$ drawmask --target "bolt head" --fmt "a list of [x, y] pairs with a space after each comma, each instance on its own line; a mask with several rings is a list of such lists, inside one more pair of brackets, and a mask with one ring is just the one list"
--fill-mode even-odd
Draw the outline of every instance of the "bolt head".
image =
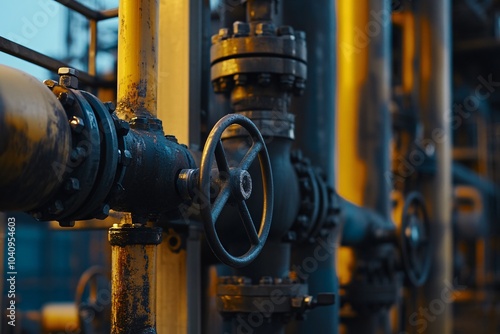
[[66, 75], [62, 75], [59, 79], [59, 84], [62, 86], [69, 88], [77, 89], [78, 87], [78, 79], [76, 76]]
[[233, 25], [233, 29], [234, 37], [241, 37], [248, 36], [250, 32], [250, 26], [248, 23], [240, 21], [236, 21]]
[[114, 112], [116, 109], [116, 107], [113, 102], [109, 101], [108, 102], [104, 102], [104, 105], [107, 109], [110, 114]]
[[66, 181], [65, 186], [65, 190], [70, 193], [76, 192], [76, 191], [80, 190], [80, 184], [78, 179], [76, 178], [70, 178]]
[[217, 94], [223, 93], [220, 86], [219, 82], [216, 80], [217, 81], [212, 81], [212, 85], [214, 93]]
[[240, 285], [250, 285], [251, 283], [251, 279], [247, 277], [243, 276], [239, 276], [241, 277], [235, 277], [234, 279], [234, 283]]
[[57, 200], [49, 207], [48, 211], [50, 214], [57, 215], [61, 213], [64, 209], [64, 206], [62, 202], [63, 201]]
[[278, 35], [281, 36], [294, 36], [294, 29], [290, 26], [280, 26], [277, 30]]
[[306, 33], [304, 31], [296, 30], [294, 33], [295, 38], [298, 40], [306, 40]]
[[268, 86], [271, 82], [271, 74], [267, 73], [262, 73], [258, 75], [258, 81], [259, 85], [264, 86]]
[[230, 89], [230, 79], [224, 77], [219, 79], [219, 86], [222, 93], [225, 93], [229, 91]]
[[94, 215], [96, 219], [98, 219], [102, 220], [108, 217], [109, 216], [110, 208], [108, 204], [104, 204]]
[[231, 280], [231, 277], [229, 276], [221, 276], [219, 277], [218, 278], [218, 284], [225, 285], [225, 284], [229, 284]]
[[58, 74], [61, 75], [65, 75], [78, 76], [78, 70], [74, 69], [75, 68], [65, 67], [60, 67], [58, 70]]
[[301, 96], [304, 94], [306, 86], [305, 80], [298, 78], [297, 78], [294, 85], [294, 94], [297, 96]]
[[233, 79], [235, 83], [235, 85], [240, 86], [242, 86], [246, 84], [247, 82], [247, 76], [243, 74], [237, 74], [235, 75], [234, 75]]
[[81, 133], [85, 126], [84, 121], [80, 118], [76, 116], [73, 116], [70, 121], [70, 126], [74, 132], [79, 133]]
[[273, 278], [269, 276], [264, 276], [259, 280], [259, 284], [262, 285], [272, 285], [273, 283]]
[[275, 28], [274, 24], [270, 23], [258, 23], [255, 28], [255, 34], [258, 36], [270, 36], [275, 34], [275, 32], [276, 28]]
[[284, 74], [280, 76], [280, 84], [283, 90], [289, 90], [293, 88], [294, 83], [295, 79], [294, 75], [286, 74]]
[[77, 148], [73, 149], [70, 155], [70, 160], [73, 162], [77, 163], [81, 163], [86, 156], [86, 150], [82, 147], [75, 147]]
[[62, 105], [66, 107], [72, 106], [75, 100], [71, 93], [67, 92], [61, 92], [60, 94], [59, 92], [58, 98]]
[[125, 136], [129, 133], [130, 129], [130, 124], [127, 122], [119, 119], [114, 121], [117, 132], [119, 136]]
[[223, 28], [219, 29], [218, 36], [219, 34], [219, 40], [224, 40], [228, 38], [229, 38], [230, 34], [229, 33], [229, 29], [227, 28]]

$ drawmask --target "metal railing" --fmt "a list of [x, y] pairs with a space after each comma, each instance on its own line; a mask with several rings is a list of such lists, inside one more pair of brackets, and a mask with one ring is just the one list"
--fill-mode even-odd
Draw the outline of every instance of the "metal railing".
[[[80, 71], [79, 76], [80, 81], [92, 87], [116, 87], [116, 80], [112, 80], [100, 78], [96, 73], [97, 37], [97, 22], [118, 17], [118, 8], [100, 11], [92, 9], [74, 0], [53, 0], [64, 6], [82, 15], [89, 20], [89, 34], [90, 36], [88, 52], [88, 72]], [[10, 55], [37, 65], [51, 71], [56, 72], [61, 67], [68, 67], [68, 64], [56, 59], [43, 54], [6, 38], [0, 36], [0, 51]]]

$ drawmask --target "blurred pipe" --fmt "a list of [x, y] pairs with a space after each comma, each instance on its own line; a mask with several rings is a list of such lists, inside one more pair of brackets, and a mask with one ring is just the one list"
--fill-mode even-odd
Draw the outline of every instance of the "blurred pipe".
[[[424, 144], [426, 151], [434, 155], [435, 173], [425, 175], [422, 186], [422, 190], [428, 206], [429, 217], [432, 223], [430, 232], [433, 239], [432, 264], [429, 278], [422, 290], [420, 305], [427, 307], [437, 300], [442, 301], [443, 291], [449, 291], [448, 287], [452, 282], [452, 222], [451, 218], [452, 202], [451, 147], [452, 143], [448, 113], [451, 109], [451, 6], [449, 0], [423, 0], [416, 3], [417, 38], [420, 55], [420, 68], [418, 72], [419, 104], [424, 125]], [[428, 322], [426, 332], [433, 334], [446, 334], [452, 332], [452, 309], [450, 303], [443, 301], [444, 309], [432, 322]]]
[[[339, 9], [338, 60], [338, 108], [337, 145], [339, 160], [339, 182], [338, 193], [348, 201], [376, 212], [387, 229], [391, 230], [390, 199], [391, 182], [389, 178], [390, 164], [389, 156], [391, 129], [391, 122], [389, 108], [391, 97], [391, 9], [389, 0], [364, 0], [360, 1], [337, 1]], [[347, 325], [347, 333], [374, 333], [379, 329], [381, 323], [387, 323], [387, 312], [373, 312], [357, 317]], [[352, 255], [365, 257], [359, 252], [353, 252], [339, 266], [339, 271], [343, 277], [352, 277], [352, 269], [344, 263], [356, 263]]]
[[[335, 97], [336, 31], [336, 11], [335, 2], [330, 0], [310, 1], [292, 1], [288, 0], [283, 3], [283, 24], [290, 25], [296, 30], [305, 31], [307, 44], [308, 75], [307, 84], [304, 96], [295, 99], [291, 105], [291, 110], [296, 116], [296, 144], [311, 161], [312, 165], [320, 167], [325, 174], [329, 186], [335, 188]], [[335, 228], [330, 231], [330, 236], [324, 238], [328, 245], [328, 258], [318, 261], [318, 268], [308, 276], [309, 290], [310, 295], [327, 292], [332, 292], [336, 294], [336, 301], [334, 305], [318, 307], [308, 313], [306, 320], [297, 322], [290, 328], [288, 332], [301, 333], [337, 333], [338, 329], [339, 310], [340, 300], [338, 292], [338, 281], [336, 269], [337, 248], [340, 242], [340, 228]], [[317, 244], [300, 246], [293, 252], [292, 262], [297, 265], [301, 265], [305, 259], [314, 257]]]
[[[7, 223], [7, 217], [5, 213], [1, 212], [0, 213], [0, 258], [2, 262], [2, 265], [0, 265], [0, 277], [2, 278], [0, 281], [0, 290], [2, 293], [0, 299], [0, 309], [4, 311], [4, 300], [3, 296], [4, 280], [5, 282], [4, 275], [4, 270], [5, 256], [4, 258], [5, 250], [5, 242], [6, 234], [5, 234]], [[3, 320], [0, 323], [1, 324]]]
[[64, 169], [68, 160], [71, 144], [71, 131], [66, 114], [61, 104], [53, 93], [42, 83], [32, 76], [15, 69], [0, 65], [0, 210], [8, 211], [29, 211], [45, 203], [55, 192], [63, 180], [60, 171]]

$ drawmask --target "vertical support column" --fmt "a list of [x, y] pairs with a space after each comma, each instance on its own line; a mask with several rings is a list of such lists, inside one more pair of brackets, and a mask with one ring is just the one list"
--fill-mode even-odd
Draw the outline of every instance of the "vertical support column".
[[[291, 26], [295, 29], [305, 31], [307, 43], [307, 62], [308, 72], [307, 87], [303, 96], [294, 99], [290, 109], [296, 116], [297, 131], [296, 144], [311, 161], [312, 165], [320, 167], [325, 174], [329, 185], [334, 189], [336, 169], [334, 164], [335, 156], [335, 88], [336, 34], [336, 10], [334, 1], [326, 0], [319, 1], [286, 1], [283, 5], [283, 23]], [[320, 293], [331, 292], [336, 293], [336, 301], [334, 305], [319, 307], [313, 310], [309, 311], [305, 320], [297, 322], [292, 332], [299, 333], [338, 333], [339, 308], [340, 302], [336, 267], [337, 251], [339, 244], [340, 228], [333, 228], [328, 236], [323, 238], [321, 251], [326, 253], [318, 258], [318, 244], [300, 246], [293, 252], [292, 263], [300, 265], [312, 258], [317, 260], [318, 267], [315, 271], [310, 273], [308, 279], [309, 293], [314, 296]]]
[[118, 43], [118, 76], [117, 113], [120, 118], [128, 120], [136, 116], [156, 116], [157, 108], [157, 75], [158, 71], [157, 64], [158, 36], [157, 26], [158, 6], [158, 0], [138, 0], [134, 1], [120, 0], [119, 7], [119, 20]]
[[[165, 132], [176, 136], [180, 143], [188, 144], [192, 150], [197, 150], [200, 144], [200, 123], [202, 108], [202, 90], [209, 87], [202, 80], [202, 68], [203, 10], [210, 7], [208, 1], [190, 0], [181, 1], [165, 0], [160, 2], [160, 18], [159, 32], [162, 37], [159, 41], [158, 86], [158, 117], [164, 121]], [[157, 278], [159, 282], [158, 293], [158, 333], [163, 334], [201, 333], [201, 261], [200, 256], [201, 240], [200, 231], [191, 228], [181, 249], [174, 250], [166, 243], [160, 245], [159, 249]], [[165, 239], [169, 238], [170, 234], [164, 234]]]
[[161, 19], [159, 29], [162, 38], [159, 42], [159, 53], [160, 59], [158, 77], [158, 108], [159, 112], [158, 117], [169, 122], [164, 126], [166, 133], [175, 135], [179, 141], [196, 149], [200, 143], [201, 90], [204, 85], [201, 80], [202, 70], [201, 48], [202, 42], [202, 27], [203, 23], [202, 16], [204, 1], [194, 0], [176, 1], [166, 0], [160, 2], [160, 15]]
[[161, 229], [138, 226], [131, 224], [116, 225], [109, 230], [109, 240], [112, 247], [112, 309], [111, 334], [156, 334], [156, 250], [161, 241]]
[[[161, 241], [162, 237], [161, 228], [151, 228], [135, 224], [128, 224], [114, 225], [109, 232], [109, 240], [112, 247], [112, 305], [111, 334], [156, 334], [156, 256], [157, 246]], [[117, 113], [122, 119], [129, 120], [137, 116], [149, 117], [156, 116], [157, 92], [157, 53], [158, 33], [157, 28], [158, 0], [140, 0], [134, 1], [120, 0], [119, 6], [118, 59], [118, 74]]]
[[451, 147], [452, 143], [448, 113], [451, 112], [451, 8], [450, 0], [424, 0], [415, 4], [417, 11], [417, 36], [418, 50], [420, 54], [420, 67], [418, 72], [419, 96], [419, 108], [422, 112], [421, 117], [424, 124], [424, 139], [423, 144], [428, 154], [432, 157], [431, 161], [434, 165], [435, 173], [426, 175], [422, 187], [423, 194], [428, 206], [429, 218], [431, 222], [431, 233], [433, 246], [432, 263], [429, 279], [423, 288], [420, 304], [424, 307], [431, 307], [437, 300], [444, 307], [432, 322], [427, 322], [426, 333], [437, 334], [447, 334], [452, 332], [452, 311], [450, 300], [443, 300], [443, 295], [449, 296], [449, 286], [452, 282], [452, 223], [451, 218], [452, 202]]

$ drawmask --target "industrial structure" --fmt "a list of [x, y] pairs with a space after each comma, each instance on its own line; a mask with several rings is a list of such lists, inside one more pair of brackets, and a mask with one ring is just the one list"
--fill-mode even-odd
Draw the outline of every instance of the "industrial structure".
[[[500, 231], [496, 225], [500, 216], [500, 78], [497, 61], [500, 48], [500, 1], [401, 0], [313, 0], [119, 0], [116, 8], [95, 9], [83, 1], [50, 0], [51, 5], [69, 9], [67, 44], [77, 41], [72, 19], [79, 17], [88, 33], [85, 55], [78, 56], [70, 46], [67, 59], [56, 59], [0, 35], [0, 51], [50, 70], [47, 80], [40, 81], [24, 71], [0, 63], [0, 207], [1, 305], [0, 333], [227, 334], [384, 333], [499, 333], [500, 325], [496, 320], [500, 301]], [[100, 22], [116, 20], [116, 43], [100, 43]], [[97, 54], [106, 52], [113, 56], [112, 70], [100, 74]]]

